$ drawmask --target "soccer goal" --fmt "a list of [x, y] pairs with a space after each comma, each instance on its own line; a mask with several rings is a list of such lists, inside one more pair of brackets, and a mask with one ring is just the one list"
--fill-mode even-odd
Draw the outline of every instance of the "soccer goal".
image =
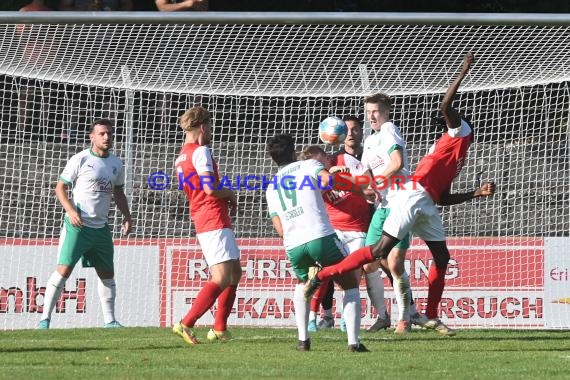
[[[441, 209], [452, 257], [441, 307], [441, 319], [452, 327], [519, 328], [570, 328], [570, 70], [568, 64], [570, 28], [567, 17], [535, 15], [319, 14], [112, 14], [40, 12], [2, 15], [0, 29], [0, 89], [1, 95], [0, 202], [0, 329], [33, 328], [39, 321], [46, 281], [55, 268], [63, 211], [54, 194], [54, 186], [69, 157], [89, 146], [88, 126], [97, 118], [110, 118], [115, 124], [115, 152], [126, 163], [126, 191], [134, 218], [135, 232], [128, 238], [120, 237], [120, 217], [113, 206], [109, 222], [116, 239], [117, 318], [126, 326], [169, 326], [182, 317], [208, 275], [189, 217], [188, 204], [174, 174], [174, 162], [184, 139], [177, 118], [192, 105], [204, 105], [214, 117], [212, 152], [221, 170], [237, 188], [245, 175], [270, 175], [277, 170], [265, 153], [265, 140], [278, 133], [292, 133], [299, 148], [318, 143], [318, 124], [324, 117], [354, 115], [363, 120], [363, 96], [382, 91], [394, 97], [393, 114], [405, 139], [412, 169], [443, 129], [436, 113], [443, 93], [458, 71], [464, 54], [471, 49], [477, 60], [463, 84], [455, 105], [475, 124], [475, 138], [464, 169], [453, 185], [453, 191], [471, 191], [483, 181], [496, 181], [498, 190], [495, 196]], [[241, 250], [244, 273], [230, 321], [233, 325], [295, 327], [292, 303], [294, 276], [267, 214], [264, 191], [240, 188], [238, 213], [233, 221]], [[53, 317], [52, 328], [90, 327], [103, 325], [93, 270], [77, 267], [66, 285]], [[423, 242], [414, 239], [406, 260], [419, 310], [426, 306], [427, 272], [432, 259]], [[363, 326], [374, 322], [375, 314], [362, 288]], [[390, 284], [386, 279], [386, 301], [394, 317], [398, 314]], [[204, 325], [211, 324], [213, 310], [198, 322]]]

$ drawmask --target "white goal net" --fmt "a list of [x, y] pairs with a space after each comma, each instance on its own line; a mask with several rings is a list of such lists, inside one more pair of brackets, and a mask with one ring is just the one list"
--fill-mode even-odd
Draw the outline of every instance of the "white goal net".
[[[120, 215], [113, 209], [110, 222], [116, 241], [117, 318], [126, 326], [169, 326], [183, 316], [208, 274], [189, 219], [188, 204], [172, 170], [183, 136], [176, 120], [189, 106], [204, 105], [214, 116], [213, 156], [227, 177], [271, 174], [277, 170], [265, 153], [265, 140], [278, 133], [292, 133], [299, 147], [318, 143], [317, 130], [319, 121], [330, 115], [363, 117], [363, 97], [382, 90], [394, 97], [394, 116], [407, 143], [412, 170], [443, 129], [437, 122], [437, 109], [443, 93], [458, 71], [464, 54], [471, 49], [477, 60], [458, 93], [456, 106], [475, 123], [475, 142], [471, 147], [464, 170], [454, 183], [453, 191], [471, 191], [482, 181], [495, 181], [499, 189], [494, 197], [441, 209], [452, 255], [441, 307], [442, 321], [454, 327], [560, 328], [570, 326], [570, 75], [569, 65], [570, 25], [393, 25], [380, 22], [365, 25], [245, 24], [46, 24], [0, 24], [0, 139], [0, 256], [0, 329], [34, 328], [40, 318], [45, 284], [56, 265], [58, 240], [64, 211], [54, 196], [54, 186], [69, 157], [88, 147], [88, 126], [97, 118], [109, 118], [116, 124], [115, 153], [127, 164], [127, 193], [135, 222], [134, 233], [127, 239], [120, 237]], [[229, 324], [249, 326], [294, 326], [292, 298], [295, 279], [269, 220], [263, 191], [238, 190], [239, 212], [233, 221], [242, 252], [243, 276]], [[94, 272], [77, 266], [53, 315], [52, 328], [102, 326]], [[414, 240], [407, 261], [418, 309], [425, 307], [427, 272], [431, 258], [422, 241]], [[169, 187], [161, 191], [149, 188], [149, 175], [161, 171], [172, 179]], [[374, 321], [375, 313], [362, 290], [364, 326]], [[394, 317], [398, 311], [387, 279], [387, 303]], [[205, 326], [213, 320], [209, 312], [198, 322]]]

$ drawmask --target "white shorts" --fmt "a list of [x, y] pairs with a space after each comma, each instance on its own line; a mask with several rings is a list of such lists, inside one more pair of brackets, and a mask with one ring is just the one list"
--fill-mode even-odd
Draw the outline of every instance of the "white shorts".
[[403, 239], [409, 232], [413, 232], [417, 236], [425, 241], [445, 241], [445, 233], [440, 214], [434, 202], [430, 196], [421, 185], [417, 184], [417, 189], [399, 190], [391, 203], [391, 209], [383, 227], [383, 231], [399, 239]]
[[351, 231], [347, 231], [335, 230], [336, 233], [344, 248], [343, 253], [347, 253], [349, 254], [365, 246], [366, 236], [366, 232]]
[[240, 254], [233, 230], [228, 228], [222, 228], [224, 229], [215, 230], [197, 234], [197, 237], [205, 259], [209, 267], [224, 262], [231, 260], [240, 260]]

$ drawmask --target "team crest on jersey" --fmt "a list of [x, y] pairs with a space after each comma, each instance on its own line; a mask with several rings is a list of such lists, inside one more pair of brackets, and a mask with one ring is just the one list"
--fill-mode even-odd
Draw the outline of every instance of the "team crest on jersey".
[[93, 187], [92, 187], [94, 192], [112, 193], [112, 185], [111, 181], [106, 178], [97, 178], [94, 182]]
[[371, 169], [374, 169], [381, 166], [385, 163], [384, 159], [378, 156], [375, 157], [369, 161], [369, 165]]

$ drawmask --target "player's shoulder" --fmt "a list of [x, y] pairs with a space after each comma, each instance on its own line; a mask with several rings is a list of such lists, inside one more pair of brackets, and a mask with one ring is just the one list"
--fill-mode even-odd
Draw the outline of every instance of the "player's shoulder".
[[113, 165], [117, 165], [122, 166], [123, 164], [123, 160], [118, 156], [112, 153], [110, 153], [109, 156], [109, 162]]
[[195, 165], [205, 162], [209, 165], [213, 164], [214, 160], [210, 150], [208, 146], [193, 144], [186, 153], [186, 159], [191, 162]]
[[310, 160], [303, 160], [299, 161], [296, 161], [280, 166], [276, 174], [278, 176], [285, 176], [290, 175], [297, 172], [302, 168], [303, 168], [305, 164], [305, 163]]
[[383, 124], [380, 132], [384, 134], [388, 134], [401, 136], [399, 125], [392, 121], [389, 121]]
[[335, 152], [329, 156], [329, 158], [331, 162], [332, 165], [336, 165], [341, 164], [344, 160], [345, 155], [347, 154], [344, 149], [340, 149], [340, 150]]
[[68, 165], [71, 164], [81, 165], [90, 159], [96, 157], [92, 152], [90, 148], [87, 148], [71, 156], [68, 160]]
[[84, 157], [89, 157], [94, 156], [96, 155], [92, 152], [91, 148], [86, 148], [88, 149], [85, 149], [76, 153], [77, 154], [72, 155], [70, 159], [76, 159]]
[[196, 151], [201, 151], [208, 150], [207, 146], [200, 145], [195, 143], [187, 143], [183, 144], [180, 150], [179, 154], [185, 154], [192, 153]]
[[211, 157], [211, 153], [209, 148], [206, 146], [196, 144], [195, 146], [191, 148], [192, 155], [193, 157], [202, 156]]
[[312, 172], [315, 168], [319, 168], [322, 169], [323, 167], [322, 163], [317, 160], [313, 159], [309, 159], [301, 161], [301, 168], [306, 169], [304, 170], [309, 170]]
[[468, 137], [472, 138], [473, 130], [472, 124], [467, 120], [463, 118], [461, 118], [461, 122], [458, 128], [448, 128], [448, 135], [452, 138], [459, 138]]
[[373, 133], [367, 136], [364, 140], [364, 141], [363, 145], [364, 149], [369, 149], [376, 145], [380, 139], [381, 134], [379, 133], [381, 132], [373, 132]]

